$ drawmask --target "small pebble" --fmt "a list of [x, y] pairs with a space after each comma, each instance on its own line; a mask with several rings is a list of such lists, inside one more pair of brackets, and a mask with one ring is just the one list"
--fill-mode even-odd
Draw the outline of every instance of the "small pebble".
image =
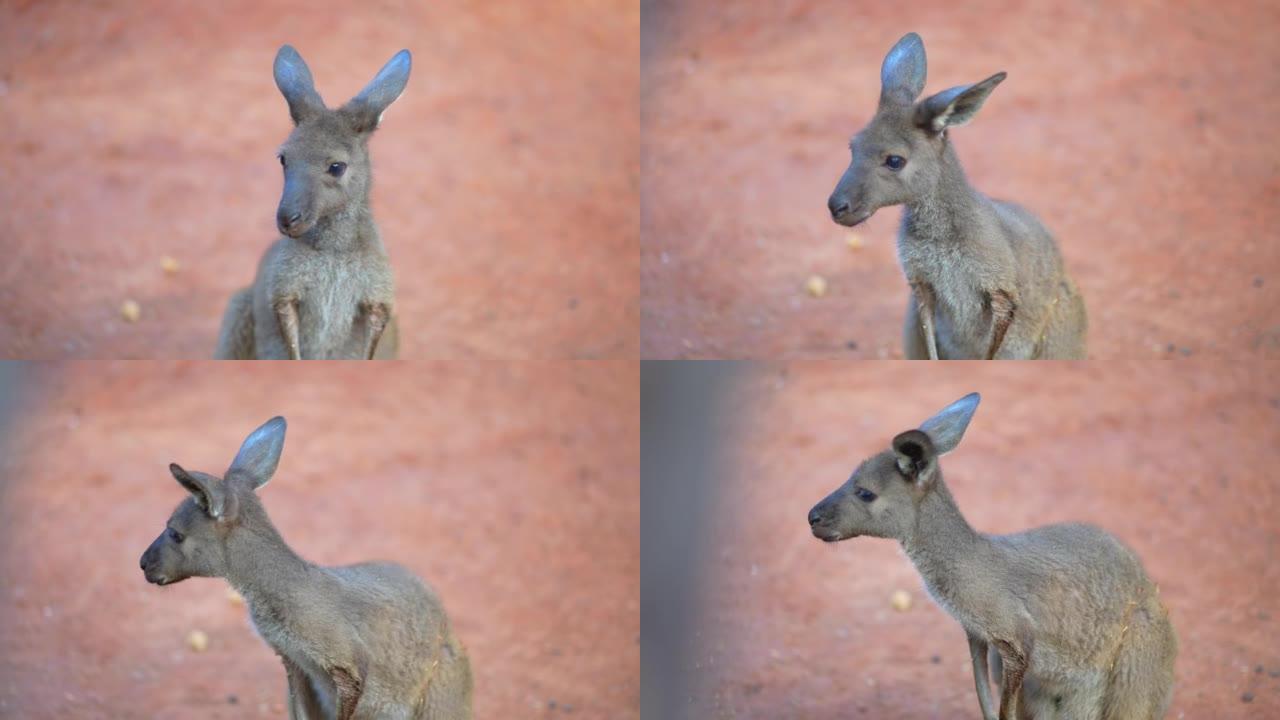
[[233, 705], [238, 704], [238, 697], [233, 694], [227, 696], [227, 703]]
[[206, 650], [208, 646], [208, 636], [203, 631], [197, 630], [192, 630], [187, 637], [187, 642], [191, 649], [196, 652], [202, 652]]
[[819, 298], [823, 297], [827, 291], [827, 281], [821, 276], [815, 275], [810, 277], [806, 283], [806, 290], [811, 297]]
[[1253, 285], [1256, 289], [1262, 287], [1264, 283], [1264, 279], [1261, 277], [1255, 277], [1253, 281]]
[[912, 604], [912, 599], [909, 593], [903, 590], [898, 590], [893, 592], [890, 599], [892, 607], [899, 612], [904, 612], [910, 609]]
[[120, 313], [124, 320], [130, 323], [134, 323], [138, 321], [140, 317], [141, 311], [140, 305], [134, 300], [128, 299], [123, 302], [120, 308]]
[[167, 274], [175, 274], [179, 269], [179, 262], [174, 258], [170, 256], [164, 256], [160, 262], [162, 270]]
[[1246, 703], [1250, 703], [1253, 701], [1254, 697], [1253, 693], [1249, 692], [1244, 692], [1241, 697], [1242, 702]]
[[857, 350], [858, 346], [857, 342], [853, 340], [849, 340], [845, 344], [846, 349], [851, 350]]
[[941, 657], [938, 655], [934, 655], [930, 657], [931, 664], [941, 664]]

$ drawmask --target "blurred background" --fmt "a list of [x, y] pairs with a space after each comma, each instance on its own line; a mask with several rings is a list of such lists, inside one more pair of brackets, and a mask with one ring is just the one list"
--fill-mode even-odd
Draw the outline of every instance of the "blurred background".
[[[639, 692], [639, 470], [638, 371], [636, 363], [396, 363], [371, 374], [355, 364], [91, 363], [27, 366], [15, 377], [14, 364], [0, 365], [0, 388], [21, 386], [23, 395], [0, 394], [0, 409], [17, 405], [0, 460], [0, 718], [283, 718], [286, 682], [280, 660], [253, 632], [244, 606], [227, 598], [225, 580], [196, 578], [162, 589], [144, 582], [138, 559], [186, 494], [166, 470], [169, 462], [221, 475], [250, 431], [275, 414], [287, 416], [289, 429], [279, 471], [260, 495], [274, 523], [297, 553], [326, 566], [384, 558], [404, 564], [437, 589], [473, 662], [476, 718], [636, 718]], [[202, 653], [187, 643], [197, 629], [208, 637]]]
[[15, 358], [211, 358], [220, 319], [231, 292], [252, 282], [260, 255], [277, 236], [273, 218], [283, 184], [275, 153], [292, 128], [285, 103], [272, 79], [272, 61], [281, 44], [293, 44], [307, 60], [325, 102], [334, 107], [356, 94], [397, 50], [414, 53], [410, 83], [369, 145], [376, 178], [371, 201], [396, 276], [402, 358], [510, 357], [547, 358], [635, 357], [637, 343], [638, 243], [635, 202], [638, 179], [637, 68], [639, 9], [635, 1], [461, 2], [290, 0], [278, 2], [17, 2], [0, 2], [0, 103], [6, 121], [0, 144], [5, 169], [0, 201], [0, 356]]
[[[810, 508], [847, 479], [860, 461], [889, 447], [890, 440], [972, 390], [983, 400], [961, 445], [943, 461], [946, 482], [970, 524], [982, 532], [1005, 533], [1058, 522], [1079, 521], [1101, 525], [1136, 550], [1159, 589], [1181, 642], [1171, 718], [1250, 718], [1280, 716], [1280, 513], [1280, 382], [1259, 363], [1227, 365], [1194, 360], [1185, 363], [963, 364], [803, 361], [791, 363], [644, 363], [643, 374], [643, 538], [644, 716], [656, 718], [854, 718], [899, 719], [977, 717], [978, 709], [965, 632], [927, 597], [917, 573], [895, 542], [865, 537], [827, 546], [811, 535], [805, 518]], [[669, 584], [688, 607], [654, 611], [652, 578], [677, 577], [689, 585]], [[665, 543], [650, 538], [655, 529], [678, 534], [689, 546], [660, 553]], [[649, 658], [650, 648], [683, 629], [686, 633], [665, 658]], [[682, 428], [650, 438], [650, 427], [663, 415]], [[649, 510], [671, 506], [686, 529]], [[667, 685], [653, 688], [649, 670], [658, 666]]]
[[647, 358], [901, 357], [902, 324], [908, 291], [896, 258], [895, 239], [901, 208], [886, 208], [852, 231], [831, 223], [825, 201], [849, 162], [848, 141], [875, 113], [883, 55], [907, 31], [922, 34], [929, 61], [926, 95], [1005, 71], [1009, 74], [973, 122], [951, 134], [969, 179], [981, 192], [1028, 206], [1055, 234], [1089, 311], [1091, 358], [1152, 358], [1280, 352], [1280, 147], [1264, 118], [1280, 114], [1280, 4], [1266, 0], [1166, 2], [912, 2], [644, 0], [642, 29], [641, 352]]

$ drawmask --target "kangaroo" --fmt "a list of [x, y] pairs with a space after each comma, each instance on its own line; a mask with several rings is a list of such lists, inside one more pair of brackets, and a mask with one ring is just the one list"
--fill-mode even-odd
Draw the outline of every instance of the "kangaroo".
[[909, 359], [1083, 359], [1086, 354], [1087, 321], [1084, 303], [1064, 264], [1052, 235], [1030, 212], [1012, 203], [990, 199], [969, 185], [948, 135], [948, 129], [969, 122], [1007, 73], [1000, 72], [975, 84], [950, 88], [916, 103], [926, 81], [926, 57], [921, 37], [909, 32], [888, 52], [881, 69], [882, 88], [876, 115], [851, 141], [852, 161], [828, 199], [828, 208], [835, 223], [853, 228], [885, 206], [905, 205], [898, 235], [898, 257], [911, 291], [904, 328], [904, 355]]
[[283, 445], [287, 422], [276, 416], [248, 436], [223, 478], [170, 465], [171, 474], [190, 495], [173, 512], [164, 529], [142, 555], [140, 565], [147, 581], [163, 587], [193, 577], [223, 577], [245, 598], [257, 632], [281, 658], [287, 675], [289, 717], [293, 720], [323, 718], [386, 718], [448, 720], [471, 718], [472, 677], [466, 652], [452, 631], [440, 599], [408, 570], [393, 563], [367, 563], [338, 567], [317, 566], [299, 557], [276, 531], [256, 493], [273, 477]]
[[999, 719], [1159, 720], [1171, 701], [1177, 641], [1166, 611], [1137, 556], [1118, 539], [1097, 527], [1083, 524], [1057, 524], [1003, 536], [978, 533], [964, 519], [944, 482], [938, 458], [958, 445], [981, 399], [975, 392], [950, 405], [918, 427], [895, 436], [889, 449], [865, 460], [845, 483], [811, 509], [807, 518], [814, 537], [829, 543], [864, 535], [897, 540], [922, 577], [927, 590], [940, 607], [960, 623], [967, 634], [979, 704], [984, 719], [993, 719], [988, 666], [999, 687]]
[[368, 205], [372, 180], [368, 141], [386, 110], [402, 93], [410, 76], [411, 56], [406, 49], [396, 54], [357, 96], [336, 110], [327, 109], [314, 86], [309, 68], [295, 49], [287, 45], [280, 48], [274, 63], [275, 82], [286, 99], [295, 128], [277, 153], [284, 172], [284, 188], [275, 220], [282, 236], [270, 246], [261, 259], [253, 285], [234, 293], [225, 311], [215, 354], [216, 359], [389, 359], [396, 357], [398, 342], [390, 264]]

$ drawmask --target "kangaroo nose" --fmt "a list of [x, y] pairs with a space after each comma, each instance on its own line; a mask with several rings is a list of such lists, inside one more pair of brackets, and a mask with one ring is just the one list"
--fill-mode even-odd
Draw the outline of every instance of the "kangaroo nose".
[[811, 527], [818, 524], [822, 519], [819, 513], [815, 507], [808, 515], [808, 521]]
[[297, 223], [301, 218], [301, 212], [296, 212], [287, 215], [282, 211], [278, 216], [278, 222], [282, 228], [287, 229]]
[[848, 201], [837, 197], [833, 195], [829, 198], [828, 205], [829, 210], [832, 217], [836, 218], [846, 213], [850, 210], [850, 205]]

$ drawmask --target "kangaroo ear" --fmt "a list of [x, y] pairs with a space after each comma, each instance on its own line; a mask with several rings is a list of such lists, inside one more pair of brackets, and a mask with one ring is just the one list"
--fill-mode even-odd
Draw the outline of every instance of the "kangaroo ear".
[[925, 87], [927, 67], [925, 49], [920, 36], [913, 32], [901, 38], [888, 53], [883, 61], [881, 73], [882, 85], [880, 104], [882, 108], [891, 105], [910, 105], [921, 93]]
[[296, 125], [301, 124], [304, 120], [317, 114], [325, 108], [323, 101], [315, 88], [310, 70], [298, 52], [291, 45], [284, 45], [279, 50], [275, 59], [273, 71], [276, 84], [288, 103], [291, 117]]
[[899, 471], [916, 483], [922, 485], [932, 478], [937, 454], [934, 444], [928, 435], [919, 430], [910, 430], [900, 434], [893, 439], [892, 445], [896, 458]]
[[197, 503], [211, 517], [215, 519], [223, 518], [225, 514], [227, 496], [225, 488], [222, 482], [212, 476], [202, 473], [190, 473], [175, 463], [171, 463], [169, 469], [175, 478], [195, 499]]
[[401, 50], [380, 70], [374, 78], [360, 93], [341, 108], [340, 112], [347, 116], [356, 132], [369, 132], [377, 128], [386, 109], [400, 97], [406, 87], [411, 68], [411, 53], [407, 50]]
[[287, 425], [284, 418], [277, 416], [256, 429], [247, 437], [227, 472], [227, 479], [242, 478], [250, 482], [251, 486], [256, 489], [265, 486], [276, 470], [282, 450]]
[[994, 88], [1007, 77], [1006, 72], [1000, 72], [980, 82], [972, 85], [954, 87], [931, 96], [917, 106], [915, 113], [915, 124], [932, 132], [938, 133], [949, 127], [962, 125], [974, 117]]
[[967, 395], [951, 404], [920, 425], [920, 429], [930, 438], [938, 456], [954, 449], [960, 442], [980, 402], [980, 395], [975, 392]]

